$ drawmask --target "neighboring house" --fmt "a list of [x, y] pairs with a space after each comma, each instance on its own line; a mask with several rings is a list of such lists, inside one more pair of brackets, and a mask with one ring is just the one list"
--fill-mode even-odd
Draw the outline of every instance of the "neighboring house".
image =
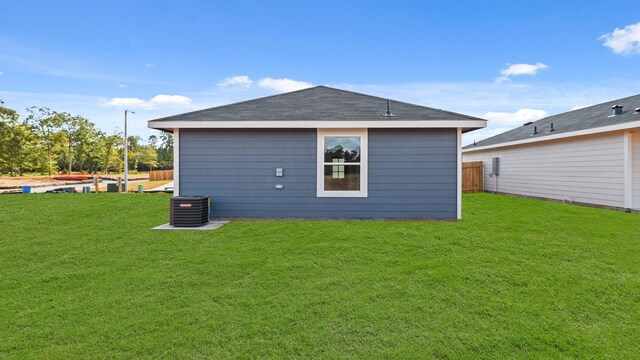
[[174, 133], [174, 195], [212, 195], [212, 217], [369, 218], [454, 219], [461, 217], [461, 133], [486, 126], [486, 120], [455, 113], [321, 86], [149, 121], [149, 127]]
[[[640, 209], [640, 95], [629, 97], [552, 116], [536, 121], [465, 147], [463, 151], [464, 161], [483, 161], [485, 170], [484, 181], [485, 190], [495, 192], [544, 198], [623, 209]], [[498, 175], [493, 175], [493, 157], [499, 158]]]

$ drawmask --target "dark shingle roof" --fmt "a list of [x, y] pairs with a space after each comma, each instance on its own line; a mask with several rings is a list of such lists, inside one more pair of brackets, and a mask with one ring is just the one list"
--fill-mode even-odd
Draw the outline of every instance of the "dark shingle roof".
[[[633, 110], [640, 107], [640, 94], [632, 96], [607, 102], [572, 111], [551, 116], [542, 119], [525, 126], [524, 125], [489, 138], [476, 142], [475, 146], [471, 145], [465, 146], [464, 149], [469, 149], [527, 139], [542, 138], [546, 136], [619, 124], [627, 122], [640, 121], [640, 115]], [[619, 105], [623, 106], [621, 115], [611, 116], [613, 113], [612, 106]], [[549, 133], [550, 123], [553, 123], [554, 131]], [[539, 134], [533, 135], [535, 125]]]
[[390, 117], [381, 116], [386, 112], [387, 99], [323, 86], [317, 86], [312, 88], [235, 103], [153, 120], [154, 122], [171, 121], [300, 121], [308, 120], [321, 121], [357, 121], [424, 120], [484, 120], [475, 117], [442, 110], [396, 101], [391, 101], [391, 112], [396, 116]]

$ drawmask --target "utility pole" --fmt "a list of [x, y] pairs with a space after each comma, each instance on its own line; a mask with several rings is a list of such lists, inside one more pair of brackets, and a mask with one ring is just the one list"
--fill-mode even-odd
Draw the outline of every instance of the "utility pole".
[[125, 110], [124, 115], [125, 115], [124, 130], [124, 181], [123, 192], [127, 193], [128, 185], [128, 145], [127, 124], [127, 113], [130, 112], [135, 115], [135, 112], [129, 110]]

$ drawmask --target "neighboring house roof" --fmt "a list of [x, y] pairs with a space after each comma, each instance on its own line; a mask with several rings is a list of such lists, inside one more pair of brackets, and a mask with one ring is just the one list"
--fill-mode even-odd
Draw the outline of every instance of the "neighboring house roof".
[[438, 109], [391, 100], [390, 105], [391, 116], [385, 116], [387, 109], [387, 99], [324, 86], [317, 86], [311, 88], [206, 109], [153, 120], [149, 121], [149, 126], [153, 128], [173, 127], [166, 123], [185, 122], [266, 122], [335, 121], [348, 122], [357, 121], [382, 122], [464, 120], [469, 120], [481, 125], [472, 128], [484, 127], [486, 120], [475, 117]]
[[[640, 94], [615, 100], [548, 117], [477, 142], [473, 145], [467, 145], [463, 149], [467, 151], [472, 151], [476, 149], [489, 148], [547, 140], [581, 134], [610, 131], [624, 128], [628, 125], [634, 127], [639, 126], [640, 114], [634, 110], [640, 107]], [[623, 106], [621, 113], [614, 116], [612, 107], [616, 105]], [[552, 122], [554, 131], [550, 132]], [[538, 130], [534, 135], [534, 128]]]

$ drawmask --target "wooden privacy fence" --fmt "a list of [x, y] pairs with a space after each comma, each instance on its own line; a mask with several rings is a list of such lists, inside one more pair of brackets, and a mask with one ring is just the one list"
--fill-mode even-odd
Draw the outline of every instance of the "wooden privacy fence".
[[462, 192], [466, 193], [483, 192], [483, 161], [477, 161], [475, 162], [464, 162], [462, 165]]
[[164, 180], [173, 180], [173, 170], [162, 170], [158, 171], [150, 171], [149, 174], [149, 180], [151, 181]]

